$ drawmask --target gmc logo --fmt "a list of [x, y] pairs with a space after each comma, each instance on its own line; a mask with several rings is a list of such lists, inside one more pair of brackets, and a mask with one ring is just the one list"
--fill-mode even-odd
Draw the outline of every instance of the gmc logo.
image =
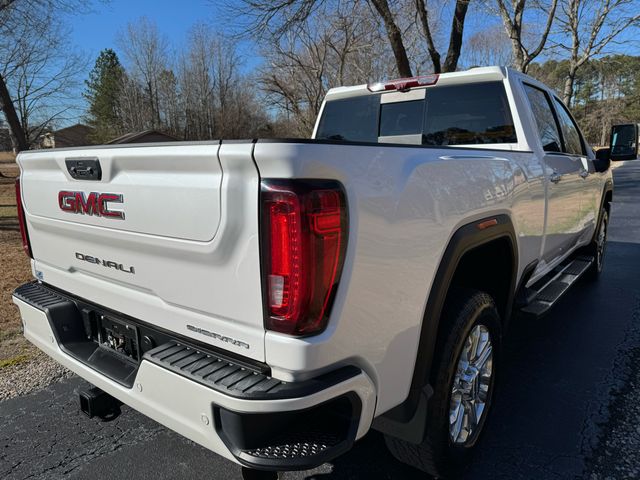
[[58, 195], [58, 200], [60, 209], [67, 212], [78, 214], [91, 215], [110, 218], [124, 219], [125, 215], [123, 211], [114, 211], [109, 209], [108, 203], [123, 203], [123, 194], [90, 192], [86, 197], [84, 192], [68, 191], [60, 191]]

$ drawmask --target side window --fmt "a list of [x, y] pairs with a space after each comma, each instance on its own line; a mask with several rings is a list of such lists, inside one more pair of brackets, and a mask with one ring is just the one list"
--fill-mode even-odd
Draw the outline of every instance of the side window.
[[316, 138], [362, 142], [377, 142], [378, 138], [377, 132], [378, 122], [379, 97], [374, 95], [364, 95], [357, 97], [327, 101], [316, 134]]
[[538, 132], [544, 151], [555, 152], [560, 152], [562, 149], [562, 143], [557, 124], [547, 96], [544, 91], [532, 86], [525, 84], [524, 88], [534, 115], [538, 130]]
[[500, 82], [480, 82], [471, 84], [428, 87], [426, 93], [426, 111], [423, 134], [423, 144], [439, 146], [452, 145], [487, 144], [512, 143], [517, 142], [514, 124], [505, 91], [504, 85]]
[[585, 154], [578, 129], [563, 103], [556, 98], [554, 98], [554, 103], [560, 125], [565, 143], [565, 151], [572, 154], [583, 155]]

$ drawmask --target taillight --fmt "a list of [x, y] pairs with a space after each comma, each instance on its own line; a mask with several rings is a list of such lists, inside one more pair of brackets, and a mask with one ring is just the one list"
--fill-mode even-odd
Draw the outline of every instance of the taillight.
[[263, 180], [261, 188], [262, 230], [262, 257], [266, 304], [266, 329], [294, 335], [308, 335], [320, 332], [326, 325], [342, 270], [347, 240], [347, 214], [344, 191], [341, 185], [334, 181], [288, 180]]
[[391, 90], [404, 91], [416, 87], [433, 85], [437, 83], [439, 76], [438, 74], [428, 74], [430, 75], [425, 75], [413, 77], [397, 79], [384, 82], [380, 82], [367, 85], [368, 90], [374, 92], [387, 91]]
[[22, 240], [24, 250], [29, 257], [33, 258], [29, 239], [26, 225], [26, 221], [21, 197], [21, 192], [20, 177], [18, 177], [15, 182], [16, 202], [17, 213]]

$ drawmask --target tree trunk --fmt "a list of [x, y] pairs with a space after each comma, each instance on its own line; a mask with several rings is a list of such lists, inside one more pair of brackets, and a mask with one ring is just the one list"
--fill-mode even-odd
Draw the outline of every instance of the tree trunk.
[[570, 68], [569, 72], [565, 80], [563, 92], [563, 101], [566, 106], [570, 109], [572, 98], [573, 100], [575, 78], [576, 76], [576, 72], [574, 68]]
[[12, 133], [15, 143], [16, 153], [25, 150], [29, 147], [26, 136], [15, 109], [14, 105], [3, 77], [0, 74], [0, 103]]
[[600, 146], [605, 146], [609, 144], [609, 140], [610, 132], [611, 128], [608, 121], [603, 121], [602, 124], [601, 136], [600, 141]]
[[457, 0], [453, 19], [448, 52], [442, 70], [444, 72], [452, 72], [456, 71], [461, 51], [465, 18], [468, 8], [470, 0]]
[[401, 32], [396, 23], [391, 12], [387, 0], [370, 0], [373, 5], [383, 20], [389, 41], [394, 55], [399, 76], [404, 77], [411, 77], [412, 73], [406, 50], [403, 43]]
[[425, 2], [424, 0], [416, 0], [416, 7], [427, 43], [427, 47], [433, 66], [433, 73], [441, 73], [441, 57], [435, 46], [431, 32]]

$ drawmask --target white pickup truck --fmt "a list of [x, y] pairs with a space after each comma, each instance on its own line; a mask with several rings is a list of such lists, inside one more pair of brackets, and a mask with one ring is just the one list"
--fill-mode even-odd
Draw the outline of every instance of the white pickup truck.
[[16, 185], [23, 239], [36, 280], [18, 288], [13, 296], [23, 319], [25, 336], [46, 353], [96, 387], [79, 393], [82, 410], [89, 415], [114, 416], [122, 402], [245, 468], [245, 474], [313, 468], [342, 454], [372, 428], [382, 431], [395, 457], [439, 477], [449, 475], [468, 458], [482, 431], [494, 393], [504, 333], [515, 312], [535, 318], [544, 314], [581, 275], [596, 277], [602, 268], [612, 191], [609, 150], [593, 154], [568, 110], [552, 91], [534, 79], [506, 68], [489, 67], [330, 90], [322, 107], [312, 139], [225, 141], [107, 146], [22, 152], [17, 159], [22, 173]]

